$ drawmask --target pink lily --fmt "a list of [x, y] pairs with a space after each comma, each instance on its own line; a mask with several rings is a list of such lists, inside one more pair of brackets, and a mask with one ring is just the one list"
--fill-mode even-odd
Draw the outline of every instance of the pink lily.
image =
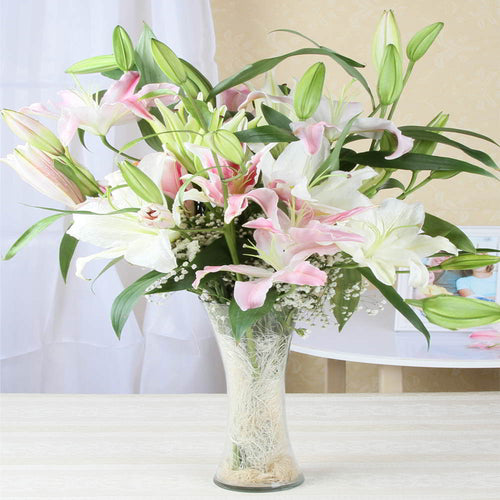
[[219, 106], [225, 105], [229, 111], [233, 112], [238, 111], [240, 105], [245, 102], [248, 95], [251, 92], [247, 85], [241, 84], [241, 85], [234, 87], [228, 89], [219, 94]]
[[79, 127], [96, 135], [105, 136], [111, 127], [132, 121], [138, 118], [154, 119], [148, 110], [154, 103], [154, 97], [142, 99], [142, 97], [153, 91], [162, 90], [171, 92], [171, 94], [159, 97], [162, 102], [168, 105], [178, 100], [178, 87], [167, 83], [145, 85], [139, 92], [134, 93], [141, 76], [138, 72], [131, 71], [126, 73], [107, 90], [98, 103], [92, 95], [80, 90], [64, 90], [59, 93], [62, 101], [55, 106], [59, 109], [59, 113], [50, 112], [44, 105], [37, 103], [33, 104], [24, 110], [32, 113], [55, 117], [59, 116], [58, 127], [59, 136], [63, 145], [68, 145]]
[[[248, 164], [246, 173], [240, 175], [240, 166], [231, 162], [220, 156], [217, 156], [217, 161], [224, 179], [236, 178], [227, 182], [228, 198], [228, 205], [224, 217], [225, 224], [229, 223], [247, 208], [249, 199], [255, 202], [267, 210], [272, 211], [272, 207], [277, 203], [277, 196], [272, 190], [264, 188], [253, 189], [257, 182], [260, 172], [259, 163], [264, 154], [272, 148], [275, 144], [270, 144], [253, 156]], [[224, 206], [224, 193], [223, 184], [211, 150], [207, 148], [187, 143], [186, 147], [200, 159], [202, 166], [207, 173], [208, 178], [197, 176], [192, 179], [193, 183], [201, 187], [208, 200], [217, 206]]]
[[[319, 151], [324, 133], [330, 141], [336, 139], [350, 120], [362, 112], [362, 104], [356, 102], [342, 103], [338, 101], [333, 101], [323, 98], [317, 110], [311, 119], [303, 122], [294, 122], [290, 124], [292, 131], [303, 143], [309, 154], [314, 155]], [[365, 137], [374, 138], [379, 138], [384, 130], [393, 134], [397, 140], [397, 149], [385, 158], [389, 160], [395, 159], [410, 151], [413, 146], [413, 139], [404, 136], [398, 128], [389, 120], [373, 117], [355, 119], [351, 126], [349, 133], [356, 133]]]
[[[306, 218], [302, 220], [302, 227], [293, 226], [289, 217], [282, 211], [278, 209], [265, 213], [273, 218], [261, 218], [247, 223], [243, 226], [256, 229], [254, 236], [256, 243], [255, 248], [258, 257], [275, 270], [245, 265], [208, 266], [197, 272], [193, 287], [197, 289], [202, 278], [210, 273], [221, 271], [228, 271], [245, 275], [257, 279], [249, 281], [239, 281], [235, 282], [234, 297], [240, 308], [244, 310], [260, 307], [264, 304], [268, 292], [274, 283], [287, 283], [300, 285], [321, 286], [325, 284], [327, 277], [326, 273], [306, 261], [312, 254], [330, 255], [339, 251], [336, 241], [359, 241], [363, 239], [359, 235], [339, 230], [328, 224]], [[347, 218], [351, 214], [347, 213], [338, 216], [339, 220], [343, 217]]]

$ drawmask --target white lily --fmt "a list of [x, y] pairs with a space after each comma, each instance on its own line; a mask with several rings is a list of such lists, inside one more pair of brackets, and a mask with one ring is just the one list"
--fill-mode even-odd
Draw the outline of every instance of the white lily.
[[[105, 249], [106, 250], [77, 260], [77, 276], [83, 278], [83, 270], [86, 264], [94, 259], [123, 257], [132, 264], [166, 273], [178, 266], [171, 244], [180, 235], [173, 228], [175, 224], [171, 213], [166, 205], [150, 204], [141, 199], [128, 187], [116, 187], [126, 184], [121, 173], [117, 171], [110, 174], [105, 178], [110, 188], [116, 188], [110, 193], [110, 198], [92, 198], [78, 206], [78, 210], [95, 212], [103, 214], [126, 208], [139, 208], [138, 212], [104, 215], [74, 214], [74, 222], [68, 232], [73, 237]], [[165, 166], [160, 162], [148, 162], [144, 171], [154, 180], [161, 182], [162, 175], [157, 170]]]
[[340, 224], [364, 237], [362, 242], [343, 241], [338, 243], [339, 247], [353, 258], [360, 265], [369, 267], [379, 280], [386, 284], [391, 285], [395, 283], [397, 268], [409, 269], [409, 284], [414, 287], [426, 286], [429, 278], [429, 272], [421, 260], [439, 251], [445, 251], [457, 255], [457, 248], [447, 239], [441, 236], [431, 237], [420, 233], [425, 214], [423, 205], [419, 203], [413, 204], [408, 204], [396, 199], [387, 199], [378, 207], [358, 214]]
[[342, 210], [349, 210], [356, 207], [372, 205], [370, 200], [358, 191], [363, 181], [376, 175], [375, 171], [369, 167], [367, 167], [349, 172], [339, 171], [334, 171], [322, 182], [317, 184], [311, 183], [316, 173], [329, 154], [329, 145], [327, 140], [323, 139], [319, 150], [314, 154], [309, 154], [300, 142], [294, 142], [288, 145], [276, 161], [270, 153], [264, 153], [260, 163], [264, 185], [270, 187], [276, 188], [278, 191], [289, 188], [291, 195], [307, 202], [319, 211], [326, 213], [336, 213]]

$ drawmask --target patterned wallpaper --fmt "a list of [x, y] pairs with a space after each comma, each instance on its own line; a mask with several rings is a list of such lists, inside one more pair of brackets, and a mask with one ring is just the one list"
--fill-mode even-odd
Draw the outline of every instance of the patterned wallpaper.
[[[281, 28], [295, 29], [341, 53], [368, 64], [364, 74], [374, 88], [375, 74], [371, 66], [370, 49], [374, 29], [383, 10], [391, 7], [395, 12], [405, 44], [416, 31], [432, 22], [443, 21], [446, 26], [425, 58], [418, 62], [394, 119], [397, 123], [424, 124], [440, 111], [450, 114], [449, 126], [476, 130], [499, 139], [500, 115], [498, 111], [499, 79], [497, 62], [500, 43], [500, 1], [493, 0], [330, 0], [212, 0], [217, 42], [217, 60], [221, 79], [239, 70], [244, 64], [306, 46], [308, 42], [290, 34], [269, 32]], [[498, 184], [488, 179], [464, 174], [455, 178], [430, 184], [407, 200], [423, 202], [429, 211], [458, 224], [471, 225], [500, 225], [500, 201]], [[500, 370], [457, 370], [409, 368], [405, 370], [404, 390], [491, 390], [500, 388]], [[324, 388], [325, 360], [292, 353], [289, 367], [288, 390], [298, 392], [321, 392]], [[348, 392], [376, 391], [376, 368], [371, 365], [348, 363]], [[302, 56], [286, 61], [277, 68], [276, 77], [283, 82], [299, 76], [315, 60], [313, 56]], [[327, 63], [328, 87], [332, 95], [338, 95], [349, 79], [340, 68]], [[499, 161], [498, 149], [493, 145], [486, 147], [484, 142], [468, 138], [467, 144], [474, 147], [479, 145]], [[456, 150], [440, 146], [439, 154], [463, 158]], [[353, 90], [352, 98], [369, 104], [360, 88]]]

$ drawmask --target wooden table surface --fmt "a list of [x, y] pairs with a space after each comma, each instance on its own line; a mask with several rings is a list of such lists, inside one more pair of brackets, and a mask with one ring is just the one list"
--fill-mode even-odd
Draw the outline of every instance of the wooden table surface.
[[234, 493], [220, 489], [211, 482], [221, 452], [224, 435], [226, 404], [226, 395], [91, 395], [3, 394], [0, 399], [1, 446], [0, 497], [4, 500], [13, 498], [144, 499], [197, 499], [259, 497], [273, 498], [374, 499], [498, 500], [500, 496], [500, 393], [359, 394], [287, 395], [287, 404], [291, 437], [297, 458], [306, 476], [306, 482], [298, 488], [283, 492], [255, 494]]

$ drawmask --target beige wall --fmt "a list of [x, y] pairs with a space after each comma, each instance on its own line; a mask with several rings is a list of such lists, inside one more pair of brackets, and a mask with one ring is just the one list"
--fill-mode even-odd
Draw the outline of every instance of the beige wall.
[[[433, 22], [444, 21], [445, 28], [425, 58], [417, 64], [394, 119], [398, 124], [424, 124], [440, 111], [450, 113], [449, 126], [472, 129], [499, 139], [498, 86], [498, 51], [500, 36], [498, 9], [500, 3], [496, 0], [335, 0], [212, 0], [212, 4], [217, 40], [217, 59], [221, 79], [237, 71], [245, 64], [305, 46], [307, 42], [287, 33], [268, 34], [274, 29], [285, 28], [298, 30], [340, 53], [368, 64], [364, 73], [374, 89], [375, 78], [370, 59], [371, 38], [381, 12], [388, 7], [395, 11], [405, 44], [417, 30]], [[419, 191], [410, 201], [422, 201], [429, 211], [458, 224], [481, 225], [500, 225], [500, 206], [498, 185], [493, 181], [468, 174], [464, 174], [454, 179], [436, 182]], [[405, 369], [405, 390], [487, 390], [499, 388], [499, 371], [409, 369]], [[289, 367], [289, 389], [300, 391], [323, 390], [325, 361], [302, 355], [293, 355]], [[348, 365], [348, 391], [375, 391], [375, 367], [353, 363]], [[290, 82], [293, 76], [298, 77], [315, 60], [313, 56], [302, 56], [287, 61], [277, 68], [277, 79]], [[336, 65], [328, 63], [328, 86], [332, 95], [338, 95], [349, 79]], [[498, 149], [481, 141], [467, 139], [467, 145], [483, 148], [499, 160]], [[455, 150], [441, 147], [439, 153], [465, 159]], [[359, 86], [354, 98], [369, 104]]]

